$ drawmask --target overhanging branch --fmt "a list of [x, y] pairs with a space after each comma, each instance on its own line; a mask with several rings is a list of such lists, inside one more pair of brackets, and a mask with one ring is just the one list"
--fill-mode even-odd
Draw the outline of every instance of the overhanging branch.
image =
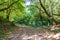
[[49, 15], [46, 9], [43, 5], [41, 1], [42, 0], [39, 0], [41, 6], [49, 18], [50, 17], [51, 17], [50, 13]]
[[12, 3], [7, 7], [6, 8], [0, 9], [0, 12], [8, 9], [13, 5], [19, 1], [20, 0], [18, 0]]
[[41, 6], [49, 18], [51, 20], [55, 22], [56, 24], [57, 21], [52, 17], [53, 16], [49, 14], [46, 9], [43, 5], [41, 1], [42, 0], [39, 0]]

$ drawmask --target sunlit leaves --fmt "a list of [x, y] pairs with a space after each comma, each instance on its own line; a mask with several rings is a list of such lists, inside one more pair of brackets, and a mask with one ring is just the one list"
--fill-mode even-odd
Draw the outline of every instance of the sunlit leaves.
[[19, 10], [17, 13], [17, 16], [21, 16], [22, 14]]
[[[40, 2], [36, 0], [32, 0], [30, 5], [29, 6], [25, 6], [24, 3], [25, 0], [19, 0], [18, 2], [14, 4], [10, 7], [7, 9], [11, 9], [9, 17], [9, 21], [11, 21], [11, 22], [20, 20], [21, 22], [21, 20], [26, 24], [34, 25], [38, 25], [41, 24], [41, 25], [46, 23], [46, 25], [49, 21], [49, 18], [42, 7], [41, 8]], [[60, 20], [60, 17], [58, 16], [56, 16], [52, 14], [55, 14], [60, 14], [60, 6], [59, 2], [60, 0], [55, 0], [57, 1], [53, 0], [41, 0], [43, 5], [46, 9], [48, 13], [48, 14], [52, 15], [53, 15], [53, 18], [54, 16], [55, 21], [57, 17], [58, 20]], [[7, 2], [2, 5], [0, 5], [0, 9], [7, 7], [12, 3], [18, 0], [0, 0], [0, 4], [4, 2]], [[2, 16], [3, 18], [7, 18], [6, 17], [8, 13], [4, 12], [5, 11], [7, 10], [4, 10], [2, 13], [0, 12], [1, 15], [0, 16]], [[43, 22], [43, 23], [42, 24], [42, 22]]]
[[[15, 20], [15, 17], [16, 19], [19, 19], [20, 17], [23, 14], [23, 11], [24, 11], [24, 0], [19, 0], [19, 1], [18, 0], [0, 0], [0, 4], [2, 4], [0, 5], [0, 9], [4, 9], [4, 8], [7, 8], [10, 5], [10, 7], [8, 9], [11, 9], [11, 11], [10, 10], [9, 21], [11, 21], [11, 22]], [[0, 12], [1, 15], [0, 16], [2, 16], [4, 18], [5, 17], [6, 18], [8, 13], [3, 11], [3, 10], [2, 13]], [[17, 3], [14, 3], [15, 2], [17, 1]], [[14, 3], [13, 5], [10, 4]], [[6, 9], [7, 10], [7, 9]]]
[[9, 20], [10, 21], [12, 21], [10, 22], [14, 21], [14, 17], [17, 15], [13, 12], [11, 13], [10, 13], [9, 17], [10, 15]]

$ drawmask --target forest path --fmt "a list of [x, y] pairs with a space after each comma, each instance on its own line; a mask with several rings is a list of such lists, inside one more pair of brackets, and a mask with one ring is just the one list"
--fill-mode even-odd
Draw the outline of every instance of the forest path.
[[26, 26], [28, 27], [23, 26], [25, 27], [14, 27], [14, 32], [13, 33], [9, 32], [12, 34], [6, 33], [9, 34], [6, 39], [3, 40], [60, 40], [60, 32], [56, 33], [52, 32], [48, 32], [48, 30], [44, 29], [39, 29]]

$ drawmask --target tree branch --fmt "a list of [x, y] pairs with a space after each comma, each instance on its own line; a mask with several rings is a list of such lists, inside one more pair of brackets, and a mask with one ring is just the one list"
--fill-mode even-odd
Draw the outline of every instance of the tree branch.
[[19, 1], [20, 0], [18, 0], [12, 3], [7, 7], [6, 8], [0, 9], [0, 12], [8, 9], [13, 5]]
[[60, 14], [52, 14], [55, 16], [60, 16]]
[[46, 9], [43, 5], [41, 1], [42, 0], [39, 0], [41, 6], [49, 18], [51, 20], [55, 22], [56, 23], [58, 22], [48, 13]]
[[41, 1], [42, 0], [39, 0], [41, 6], [49, 18], [50, 17], [52, 16], [50, 15], [49, 15], [46, 9], [43, 5]]

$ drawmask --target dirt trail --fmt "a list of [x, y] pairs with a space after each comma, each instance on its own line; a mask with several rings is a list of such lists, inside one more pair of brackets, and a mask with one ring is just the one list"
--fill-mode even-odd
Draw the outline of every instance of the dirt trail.
[[60, 33], [56, 33], [56, 34], [52, 32], [48, 32], [46, 29], [42, 30], [43, 29], [38, 29], [30, 27], [20, 27], [16, 28], [14, 32], [8, 36], [5, 40], [60, 40]]

